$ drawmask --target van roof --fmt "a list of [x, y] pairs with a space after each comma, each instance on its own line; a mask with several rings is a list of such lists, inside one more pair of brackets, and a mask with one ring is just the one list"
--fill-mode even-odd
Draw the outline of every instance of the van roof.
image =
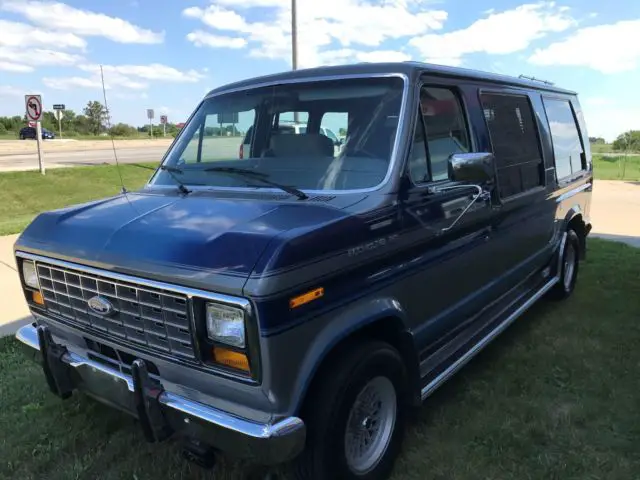
[[208, 95], [216, 94], [229, 90], [243, 89], [266, 84], [304, 80], [312, 80], [316, 77], [359, 75], [402, 74], [408, 76], [411, 81], [416, 81], [421, 74], [425, 73], [437, 76], [453, 77], [461, 79], [467, 79], [503, 85], [507, 85], [536, 90], [547, 91], [576, 96], [576, 92], [560, 88], [545, 82], [476, 70], [417, 62], [409, 61], [407, 62], [384, 62], [361, 63], [333, 66], [328, 66], [288, 71], [258, 77], [254, 77], [221, 86], [210, 91]]

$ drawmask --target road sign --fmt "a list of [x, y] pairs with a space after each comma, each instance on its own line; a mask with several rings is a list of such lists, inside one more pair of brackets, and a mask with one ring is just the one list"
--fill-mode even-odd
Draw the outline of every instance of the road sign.
[[27, 120], [32, 121], [39, 121], [42, 115], [42, 101], [40, 95], [25, 95], [25, 107]]
[[56, 109], [55, 112], [56, 119], [59, 121], [61, 120], [63, 112], [62, 113], [62, 109]]
[[239, 115], [238, 112], [228, 112], [226, 113], [219, 113], [218, 116], [218, 122], [219, 124], [228, 123], [234, 124], [238, 123], [239, 119]]
[[160, 123], [162, 124], [166, 124], [168, 123], [168, 119], [167, 115], [161, 115], [160, 118]]
[[147, 109], [147, 118], [150, 120], [154, 118], [154, 110], [152, 109]]
[[53, 107], [54, 110], [65, 110], [65, 105], [63, 104], [54, 104]]

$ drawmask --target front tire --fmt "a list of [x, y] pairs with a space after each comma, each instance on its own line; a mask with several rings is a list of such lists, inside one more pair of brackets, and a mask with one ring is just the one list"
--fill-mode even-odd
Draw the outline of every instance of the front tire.
[[366, 341], [337, 356], [339, 360], [326, 369], [320, 380], [309, 393], [303, 414], [308, 430], [306, 449], [296, 461], [295, 470], [296, 478], [319, 480], [331, 479], [360, 480], [382, 480], [389, 476], [399, 453], [404, 433], [408, 401], [407, 374], [401, 355], [391, 346], [381, 341]]
[[577, 281], [579, 268], [580, 248], [580, 240], [577, 234], [573, 229], [568, 229], [564, 246], [563, 255], [561, 262], [561, 269], [559, 282], [550, 290], [550, 297], [555, 300], [563, 300], [569, 298], [574, 291]]

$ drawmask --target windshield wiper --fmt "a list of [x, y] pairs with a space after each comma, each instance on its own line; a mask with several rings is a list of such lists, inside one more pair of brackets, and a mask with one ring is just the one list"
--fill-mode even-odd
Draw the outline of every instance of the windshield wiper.
[[232, 167], [213, 167], [203, 170], [206, 172], [213, 172], [233, 174], [254, 179], [266, 184], [282, 190], [303, 200], [308, 199], [308, 196], [302, 191], [294, 187], [285, 185], [269, 180], [267, 174], [247, 169]]
[[160, 169], [167, 172], [173, 179], [176, 183], [180, 192], [186, 195], [192, 192], [178, 179], [178, 177], [174, 174], [182, 174], [184, 171], [178, 168], [164, 165], [161, 165]]

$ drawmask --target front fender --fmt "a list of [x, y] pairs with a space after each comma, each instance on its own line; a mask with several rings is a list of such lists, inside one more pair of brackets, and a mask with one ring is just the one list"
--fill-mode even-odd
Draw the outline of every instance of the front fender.
[[[375, 322], [384, 321], [389, 321], [393, 328], [400, 332], [406, 343], [411, 343], [410, 347], [413, 351], [412, 353], [415, 357], [415, 348], [412, 342], [407, 341], [405, 336], [410, 335], [406, 326], [406, 314], [400, 303], [395, 298], [383, 297], [357, 302], [342, 310], [336, 315], [316, 323], [323, 326], [315, 333], [300, 364], [295, 381], [292, 387], [291, 406], [294, 412], [298, 412], [301, 407], [306, 394], [320, 367], [334, 349], [345, 340]], [[406, 351], [401, 353], [406, 355]]]

